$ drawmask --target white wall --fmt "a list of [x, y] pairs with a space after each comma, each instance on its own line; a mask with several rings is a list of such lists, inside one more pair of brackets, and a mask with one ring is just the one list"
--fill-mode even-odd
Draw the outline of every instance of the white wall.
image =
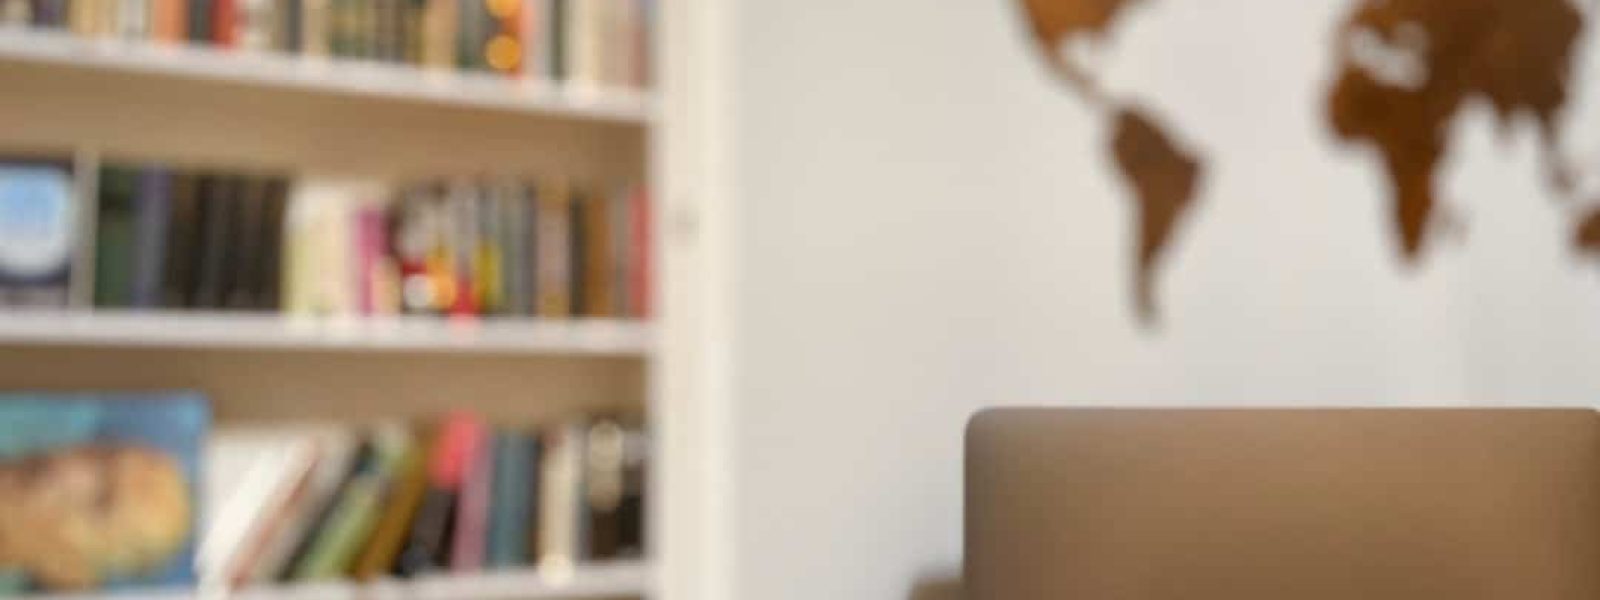
[[915, 580], [958, 572], [961, 558], [961, 434], [967, 415], [981, 406], [1009, 404], [1589, 404], [1600, 395], [1600, 271], [1571, 257], [1562, 207], [1545, 193], [1532, 139], [1523, 127], [1502, 147], [1481, 106], [1467, 114], [1442, 187], [1469, 221], [1465, 238], [1433, 245], [1419, 269], [1400, 267], [1388, 223], [1386, 186], [1368, 152], [1334, 146], [1322, 123], [1323, 88], [1332, 71], [1330, 32], [1348, 3], [1336, 0], [1154, 0], [1118, 30], [1107, 82], [1139, 97], [1210, 159], [1201, 204], [1178, 238], [1161, 281], [1166, 325], [1152, 333], [1136, 326], [1130, 302], [1131, 208], [1104, 154], [1103, 126], [1042, 69], [1012, 1], [932, 2], [925, 0], [748, 0], [722, 2], [731, 11], [716, 29], [729, 52], [717, 126], [722, 192], [729, 194], [727, 416], [722, 423], [731, 465], [725, 495], [732, 599], [905, 599]]

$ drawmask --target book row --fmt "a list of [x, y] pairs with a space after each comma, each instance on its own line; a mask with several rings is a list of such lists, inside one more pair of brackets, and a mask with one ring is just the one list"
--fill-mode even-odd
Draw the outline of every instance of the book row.
[[492, 72], [551, 81], [568, 81], [579, 84], [642, 88], [648, 86], [654, 0], [0, 0], [0, 23], [65, 29], [86, 37], [146, 39], [162, 43], [187, 43], [242, 50], [360, 59], [447, 69]]
[[[648, 317], [651, 275], [649, 194], [635, 186], [600, 187], [513, 178], [427, 182], [391, 188], [381, 183], [172, 168], [159, 165], [106, 164], [86, 184], [77, 180], [67, 161], [0, 161], [0, 305], [39, 307], [93, 306], [97, 308], [277, 311], [300, 315], [434, 315], [641, 318]], [[75, 185], [95, 188], [87, 219], [76, 218]]]
[[463, 573], [534, 566], [553, 572], [569, 570], [581, 562], [643, 557], [644, 482], [648, 444], [642, 430], [613, 419], [581, 420], [541, 430], [494, 428], [473, 415], [455, 414], [425, 429], [389, 422], [358, 431], [334, 426], [220, 431], [208, 445], [207, 464], [220, 472], [239, 474], [209, 481], [206, 494], [218, 515], [201, 537], [195, 562], [201, 589], [228, 589], [270, 583], [413, 576], [436, 571]]
[[459, 574], [534, 567], [554, 577], [585, 562], [642, 557], [645, 550], [645, 480], [650, 451], [647, 433], [627, 418], [582, 418], [543, 428], [493, 426], [473, 414], [456, 413], [430, 423], [383, 422], [361, 427], [321, 424], [212, 428], [207, 398], [193, 392], [0, 394], [0, 504], [6, 507], [0, 526], [6, 544], [0, 547], [0, 594], [194, 586], [213, 592], [283, 582], [404, 578], [431, 573]]

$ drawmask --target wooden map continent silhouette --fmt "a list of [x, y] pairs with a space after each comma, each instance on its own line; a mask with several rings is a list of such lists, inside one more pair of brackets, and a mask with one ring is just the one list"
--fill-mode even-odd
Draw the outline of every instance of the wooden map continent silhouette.
[[[1342, 50], [1361, 40], [1410, 50], [1421, 76], [1416, 81], [1396, 81], [1373, 71], [1373, 67], [1346, 55], [1328, 95], [1327, 116], [1332, 131], [1345, 142], [1371, 144], [1379, 151], [1391, 187], [1393, 223], [1403, 260], [1415, 262], [1437, 217], [1436, 169], [1450, 142], [1450, 123], [1468, 99], [1487, 99], [1504, 125], [1520, 113], [1532, 114], [1538, 122], [1549, 178], [1557, 195], [1567, 202], [1577, 201], [1572, 168], [1560, 162], [1557, 117], [1565, 106], [1574, 47], [1583, 26], [1583, 14], [1568, 0], [1354, 0], [1352, 12], [1337, 31]], [[1149, 324], [1158, 317], [1155, 289], [1156, 270], [1184, 216], [1193, 210], [1203, 169], [1201, 159], [1174, 141], [1147, 112], [1102, 90], [1089, 68], [1061, 51], [1068, 43], [1095, 42], [1106, 35], [1131, 6], [1151, 0], [1021, 0], [1037, 44], [1054, 73], [1094, 109], [1113, 116], [1110, 151], [1137, 207], [1138, 236], [1134, 280], [1134, 300], [1140, 319]], [[1600, 210], [1591, 205], [1579, 215], [1570, 240], [1579, 251], [1600, 253]]]

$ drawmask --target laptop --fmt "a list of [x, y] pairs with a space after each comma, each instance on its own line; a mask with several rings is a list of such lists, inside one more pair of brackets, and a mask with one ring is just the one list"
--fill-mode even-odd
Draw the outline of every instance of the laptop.
[[1600, 597], [1600, 413], [1582, 410], [1217, 410], [1003, 409], [981, 412], [968, 425], [966, 440], [965, 587], [971, 600], [1594, 600]]

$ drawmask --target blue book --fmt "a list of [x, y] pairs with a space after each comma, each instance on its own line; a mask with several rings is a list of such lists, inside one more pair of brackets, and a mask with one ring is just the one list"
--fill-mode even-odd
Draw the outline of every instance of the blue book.
[[131, 305], [140, 308], [153, 308], [160, 306], [166, 260], [167, 229], [171, 218], [170, 193], [171, 176], [169, 171], [158, 167], [145, 167], [139, 171], [139, 177], [134, 206], [134, 226]]
[[530, 519], [532, 514], [533, 484], [537, 462], [537, 447], [530, 435], [501, 429], [494, 436], [494, 475], [487, 554], [490, 568], [507, 568], [529, 564], [528, 544], [530, 536]]
[[79, 242], [76, 205], [72, 169], [68, 161], [0, 159], [0, 306], [63, 307], [68, 301], [72, 266]]
[[4, 518], [0, 518], [0, 538], [8, 539], [6, 566], [0, 570], [0, 589], [46, 592], [192, 586], [200, 455], [210, 420], [209, 405], [200, 393], [174, 392], [113, 394], [0, 393], [0, 507], [4, 507]]

